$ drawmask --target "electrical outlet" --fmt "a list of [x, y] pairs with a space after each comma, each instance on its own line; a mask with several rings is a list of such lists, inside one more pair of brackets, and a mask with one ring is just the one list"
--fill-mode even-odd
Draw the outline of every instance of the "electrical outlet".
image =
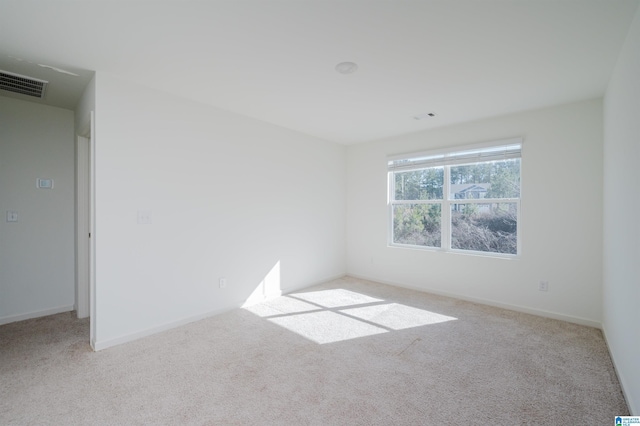
[[219, 288], [223, 289], [227, 287], [227, 279], [225, 278], [220, 278], [219, 283]]
[[148, 225], [152, 224], [152, 214], [151, 210], [140, 210], [138, 211], [137, 222], [139, 224], [143, 224]]
[[18, 222], [18, 213], [15, 211], [7, 211], [6, 214], [6, 222]]
[[543, 280], [539, 282], [539, 291], [547, 292], [549, 289], [549, 282], [545, 280]]

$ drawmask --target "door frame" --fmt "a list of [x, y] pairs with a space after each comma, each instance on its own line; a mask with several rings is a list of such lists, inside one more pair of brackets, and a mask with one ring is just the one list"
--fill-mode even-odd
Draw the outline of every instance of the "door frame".
[[76, 246], [75, 255], [76, 259], [75, 288], [77, 318], [90, 318], [90, 344], [94, 348], [95, 336], [95, 210], [95, 146], [94, 123], [94, 112], [92, 111], [81, 124], [77, 131], [75, 151], [76, 173]]

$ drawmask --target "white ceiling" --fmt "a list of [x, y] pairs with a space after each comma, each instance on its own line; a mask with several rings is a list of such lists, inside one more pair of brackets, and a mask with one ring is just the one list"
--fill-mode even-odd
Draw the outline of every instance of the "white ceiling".
[[[114, 73], [138, 83], [332, 141], [350, 144], [518, 111], [602, 96], [639, 0], [427, 0], [415, 1], [339, 0], [121, 1], [0, 0], [0, 70], [40, 73], [34, 77], [52, 80], [47, 103], [71, 108], [94, 71]], [[333, 68], [341, 61], [354, 61], [360, 66], [356, 74], [340, 75]], [[37, 66], [40, 62], [80, 74], [79, 78]], [[418, 121], [412, 116], [434, 111], [436, 117]], [[64, 86], [64, 94], [55, 94], [54, 84]]]

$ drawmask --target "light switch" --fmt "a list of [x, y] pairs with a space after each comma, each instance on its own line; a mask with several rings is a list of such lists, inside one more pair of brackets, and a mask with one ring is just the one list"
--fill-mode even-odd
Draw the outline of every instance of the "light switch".
[[151, 224], [152, 222], [152, 214], [151, 210], [139, 210], [138, 212], [137, 223], [140, 224]]
[[7, 211], [6, 214], [6, 221], [9, 222], [18, 222], [18, 212], [14, 211]]
[[37, 182], [37, 188], [44, 189], [53, 189], [54, 183], [53, 179], [45, 178], [38, 178], [36, 184]]

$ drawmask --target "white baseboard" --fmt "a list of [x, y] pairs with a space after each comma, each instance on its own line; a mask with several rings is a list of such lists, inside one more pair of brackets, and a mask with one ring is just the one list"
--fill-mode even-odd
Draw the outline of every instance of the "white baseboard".
[[0, 325], [6, 324], [14, 322], [21, 321], [29, 319], [52, 315], [65, 312], [70, 312], [74, 310], [74, 306], [72, 305], [70, 306], [65, 306], [47, 309], [45, 310], [27, 313], [23, 314], [0, 317]]
[[345, 277], [347, 275], [344, 273], [337, 275], [293, 286], [288, 287], [274, 292], [270, 292], [269, 294], [251, 297], [245, 301], [238, 305], [243, 308], [252, 306], [256, 304], [260, 303], [276, 298], [280, 296], [311, 287], [317, 285], [332, 281], [333, 280]]
[[201, 314], [166, 323], [161, 325], [118, 337], [101, 341], [94, 341], [90, 343], [94, 351], [98, 351], [133, 341], [175, 328], [210, 317], [221, 314], [235, 308], [236, 307], [230, 307], [211, 311]]
[[288, 287], [286, 289], [282, 289], [282, 294], [287, 294], [304, 289], [317, 285], [322, 284], [338, 279], [342, 278], [347, 276], [349, 274], [343, 273], [324, 278], [319, 280], [315, 280], [311, 282], [299, 285]]
[[90, 342], [94, 351], [98, 351], [122, 344], [137, 340], [141, 338], [165, 331], [223, 313], [239, 307], [244, 307], [256, 303], [268, 300], [281, 295], [323, 283], [346, 276], [346, 274], [341, 274], [298, 286], [288, 287], [277, 292], [273, 292], [261, 298], [257, 298], [246, 301], [239, 301], [232, 306], [189, 317], [137, 332], [111, 339]]
[[640, 415], [640, 411], [638, 411], [637, 407], [633, 407], [633, 401], [630, 399], [626, 390], [625, 381], [623, 376], [621, 376], [617, 366], [615, 354], [611, 350], [607, 336], [606, 328], [603, 323], [602, 331], [607, 348], [611, 358], [614, 369], [622, 390], [622, 392], [628, 407], [631, 415], [636, 416]]
[[346, 274], [349, 276], [389, 285], [438, 295], [496, 307], [505, 309], [534, 315], [563, 321], [601, 329], [602, 325], [600, 322], [564, 314], [557, 313], [549, 311], [512, 304], [505, 303], [483, 298], [471, 297], [459, 294], [441, 291], [429, 288], [424, 288], [400, 283], [381, 280], [377, 278], [354, 274]]
[[240, 307], [244, 308], [252, 306], [281, 296], [283, 293], [279, 290], [280, 291], [270, 292], [269, 294], [251, 297], [241, 304]]

